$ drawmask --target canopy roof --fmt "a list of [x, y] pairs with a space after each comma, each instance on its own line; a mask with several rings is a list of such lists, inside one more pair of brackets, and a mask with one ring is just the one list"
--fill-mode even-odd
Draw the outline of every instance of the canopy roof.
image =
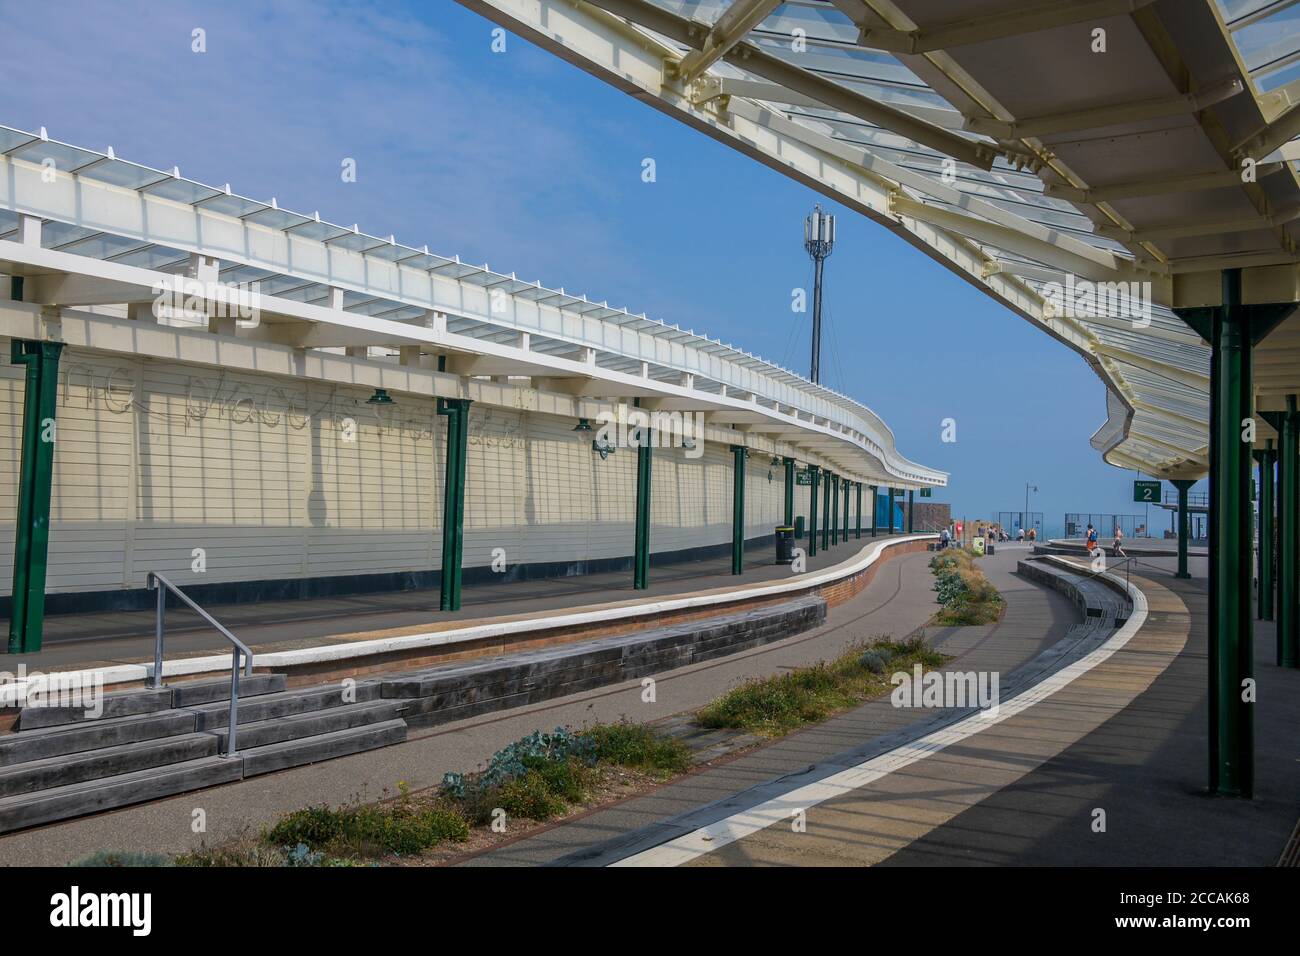
[[[54, 310], [107, 307], [132, 316], [131, 306], [155, 302], [159, 283], [181, 274], [193, 278], [210, 269], [214, 288], [200, 294], [241, 305], [255, 294], [260, 321], [228, 329], [238, 339], [300, 349], [381, 349], [395, 362], [404, 348], [417, 359], [447, 358], [446, 372], [462, 377], [514, 379], [541, 391], [602, 401], [637, 400], [648, 412], [700, 412], [709, 425], [732, 430], [739, 444], [747, 432], [765, 436], [788, 453], [858, 480], [911, 488], [947, 485], [947, 474], [911, 461], [898, 452], [892, 431], [870, 408], [838, 392], [722, 342], [601, 302], [416, 248], [302, 213], [185, 178], [178, 169], [159, 170], [51, 139], [44, 130], [34, 133], [0, 126], [0, 274], [25, 277], [24, 302]], [[132, 330], [92, 316], [106, 328], [96, 340], [136, 348]], [[0, 335], [29, 327], [24, 312], [0, 316]]]
[[[1198, 477], [1207, 471], [1209, 347], [1171, 309], [1220, 303], [1222, 269], [1242, 268], [1245, 302], [1295, 302], [1300, 295], [1300, 185], [1293, 164], [1300, 154], [1300, 9], [1293, 0], [676, 0], [461, 0], [461, 2], [640, 99], [878, 221], [1085, 357], [1107, 388], [1107, 420], [1091, 440], [1109, 463], [1163, 477]], [[1280, 410], [1287, 394], [1300, 393], [1300, 317], [1293, 313], [1255, 349], [1256, 409]], [[1259, 440], [1273, 436], [1261, 419]]]

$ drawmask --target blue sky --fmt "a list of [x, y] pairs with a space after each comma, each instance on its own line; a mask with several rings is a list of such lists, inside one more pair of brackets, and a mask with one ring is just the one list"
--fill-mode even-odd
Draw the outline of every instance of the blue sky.
[[[1087, 440], [1105, 418], [1104, 388], [1082, 359], [880, 227], [613, 89], [512, 35], [503, 54], [490, 51], [492, 24], [449, 0], [376, 6], [281, 0], [274, 4], [61, 3], [2, 5], [0, 42], [10, 82], [0, 85], [0, 122], [94, 149], [112, 145], [120, 156], [191, 177], [331, 220], [534, 279], [710, 335], [807, 374], [809, 316], [791, 313], [791, 289], [811, 285], [811, 266], [802, 248], [802, 219], [817, 201], [839, 213], [838, 243], [828, 265], [822, 381], [873, 407], [890, 424], [904, 455], [953, 474], [944, 499], [968, 517], [1023, 507], [1025, 481], [1039, 486], [1029, 505], [1057, 528], [1065, 511], [1140, 513], [1131, 502], [1134, 474], [1103, 464]], [[957, 443], [940, 442], [941, 420], [957, 419]], [[345, 184], [339, 174], [345, 157], [356, 160], [357, 182]], [[193, 29], [206, 30], [207, 53], [191, 52]], [[655, 159], [657, 182], [641, 181], [642, 160]], [[1151, 527], [1168, 528], [1167, 515], [1156, 512]]]

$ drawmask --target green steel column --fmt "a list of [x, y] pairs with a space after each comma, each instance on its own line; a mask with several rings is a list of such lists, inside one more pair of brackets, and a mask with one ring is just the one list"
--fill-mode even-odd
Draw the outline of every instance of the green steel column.
[[1253, 582], [1252, 509], [1249, 494], [1250, 470], [1249, 446], [1242, 441], [1243, 420], [1252, 412], [1249, 313], [1241, 304], [1239, 269], [1224, 272], [1223, 306], [1219, 311], [1218, 340], [1211, 359], [1217, 375], [1210, 400], [1217, 404], [1217, 460], [1211, 462], [1212, 479], [1217, 485], [1215, 512], [1211, 518], [1216, 531], [1215, 551], [1219, 566], [1212, 634], [1216, 638], [1209, 651], [1216, 657], [1218, 724], [1215, 731], [1217, 769], [1211, 769], [1217, 792], [1250, 797], [1253, 789], [1253, 723], [1251, 705], [1242, 702], [1242, 683], [1253, 675], [1251, 587]]
[[843, 534], [842, 538], [843, 542], [847, 543], [849, 539], [850, 527], [850, 514], [849, 491], [851, 483], [848, 479], [843, 479]]
[[1244, 699], [1246, 682], [1253, 680], [1253, 621], [1251, 594], [1253, 579], [1253, 510], [1249, 492], [1251, 472], [1246, 423], [1254, 411], [1252, 381], [1252, 353], [1254, 345], [1297, 308], [1294, 302], [1243, 305], [1241, 270], [1223, 270], [1221, 306], [1177, 309], [1177, 315], [1211, 344], [1210, 503], [1210, 566], [1208, 632], [1209, 708], [1209, 790], [1219, 795], [1253, 796], [1253, 704]]
[[823, 491], [824, 496], [822, 522], [822, 546], [823, 550], [829, 549], [830, 543], [829, 533], [831, 520], [830, 511], [831, 487], [835, 476], [827, 470], [824, 474], [825, 487]]
[[636, 515], [634, 570], [634, 589], [646, 589], [648, 585], [648, 574], [650, 551], [651, 486], [652, 474], [652, 447], [647, 435], [647, 440], [638, 442], [637, 455]]
[[39, 651], [42, 645], [54, 452], [57, 437], [56, 422], [59, 360], [63, 343], [14, 339], [11, 344], [11, 362], [26, 365], [23, 423], [15, 537], [14, 570], [8, 648], [9, 653], [27, 653]]
[[1280, 474], [1279, 507], [1281, 523], [1279, 548], [1277, 624], [1280, 666], [1295, 668], [1300, 664], [1300, 555], [1300, 457], [1300, 414], [1296, 410], [1296, 395], [1287, 395], [1287, 412], [1282, 421], [1279, 461]]
[[914, 505], [914, 489], [908, 489], [908, 502], [907, 531], [910, 535], [914, 529], [914, 521], [913, 517]]
[[871, 517], [870, 532], [872, 538], [877, 537], [878, 485], [870, 485], [870, 513]]
[[892, 535], [894, 532], [894, 525], [895, 515], [894, 511], [895, 501], [895, 488], [891, 485], [888, 490], [888, 534]]
[[832, 474], [830, 492], [832, 501], [831, 518], [829, 528], [831, 544], [835, 545], [839, 543], [840, 489], [840, 481], [838, 476]]
[[794, 505], [795, 473], [796, 459], [787, 456], [783, 458], [785, 475], [784, 500], [784, 526], [789, 527], [794, 527]]
[[[1267, 439], [1265, 449], [1253, 453], [1259, 465], [1258, 491], [1259, 499], [1259, 534], [1256, 611], [1260, 620], [1272, 620], [1273, 565], [1274, 559], [1274, 517], [1273, 513], [1274, 485], [1273, 479], [1276, 454], [1272, 439]], [[1280, 658], [1281, 640], [1278, 644]]]
[[821, 479], [819, 466], [809, 464], [808, 469], [810, 476], [810, 500], [808, 530], [808, 556], [815, 556], [817, 552], [817, 528], [818, 494]]
[[856, 538], [861, 540], [862, 534], [862, 482], [855, 482], [856, 490], [856, 506], [855, 510], [856, 518]]
[[739, 575], [743, 573], [744, 553], [745, 516], [744, 501], [746, 459], [748, 452], [744, 445], [731, 445], [733, 457], [733, 529], [732, 552], [732, 575]]
[[437, 413], [448, 417], [445, 468], [440, 610], [457, 612], [461, 608], [465, 479], [466, 471], [468, 424], [470, 400], [439, 398], [437, 404]]
[[1177, 519], [1178, 525], [1177, 552], [1178, 556], [1176, 578], [1190, 579], [1188, 568], [1188, 545], [1190, 517], [1188, 511], [1188, 491], [1195, 482], [1191, 480], [1175, 479], [1170, 482], [1175, 486], [1178, 496], [1178, 512]]

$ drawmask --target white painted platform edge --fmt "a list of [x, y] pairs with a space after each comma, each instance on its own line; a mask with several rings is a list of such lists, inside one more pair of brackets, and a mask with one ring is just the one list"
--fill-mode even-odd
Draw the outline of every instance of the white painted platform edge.
[[[766, 585], [688, 597], [651, 600], [623, 607], [446, 629], [440, 631], [259, 654], [254, 654], [254, 666], [264, 668], [289, 667], [350, 659], [550, 629], [654, 615], [677, 610], [704, 607], [800, 591], [832, 583], [858, 573], [877, 561], [885, 548], [914, 541], [938, 539], [936, 533], [906, 535], [878, 541], [859, 552], [856, 558], [814, 573], [793, 576], [788, 580]], [[151, 663], [117, 665], [100, 669], [58, 672], [61, 681], [101, 680], [105, 686], [148, 679], [154, 670]], [[163, 662], [163, 678], [230, 671], [231, 654], [222, 654]], [[23, 688], [34, 680], [30, 678], [0, 685], [0, 707], [14, 706]]]
[[881, 755], [669, 841], [610, 864], [614, 866], [678, 866], [772, 826], [792, 819], [793, 814], [863, 787], [883, 777], [941, 751], [1026, 710], [1048, 698], [1122, 649], [1140, 629], [1147, 617], [1148, 602], [1139, 588], [1105, 573], [1123, 591], [1126, 587], [1134, 604], [1131, 618], [1098, 648], [1000, 705], [997, 714], [976, 714]]

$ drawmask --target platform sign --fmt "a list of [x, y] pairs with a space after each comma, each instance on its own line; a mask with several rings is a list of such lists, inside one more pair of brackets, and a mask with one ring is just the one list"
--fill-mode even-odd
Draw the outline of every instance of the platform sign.
[[1140, 503], [1159, 503], [1161, 494], [1161, 481], [1135, 480], [1134, 485], [1134, 501]]
[[932, 489], [928, 487], [925, 487], [920, 490], [920, 497], [925, 498], [930, 498], [932, 495]]
[[811, 472], [805, 469], [806, 470], [797, 471], [795, 475], [795, 482], [797, 486], [812, 486], [812, 477]]

